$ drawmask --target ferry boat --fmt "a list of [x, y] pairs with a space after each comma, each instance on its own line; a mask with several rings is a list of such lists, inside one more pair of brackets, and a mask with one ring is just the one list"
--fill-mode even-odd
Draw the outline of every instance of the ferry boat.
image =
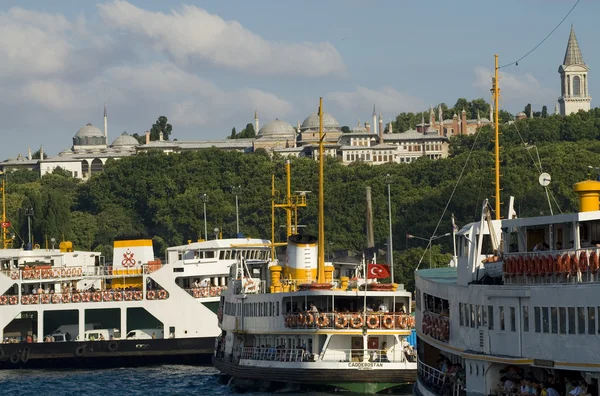
[[[287, 195], [282, 202], [276, 202], [273, 180], [272, 210], [283, 207], [287, 212], [287, 242], [271, 244], [273, 259], [275, 246], [287, 244], [285, 261], [256, 259], [242, 255], [230, 271], [228, 289], [221, 297], [218, 320], [222, 333], [216, 340], [213, 364], [233, 386], [244, 389], [258, 389], [270, 391], [289, 386], [336, 388], [363, 393], [372, 393], [412, 384], [416, 379], [417, 361], [409, 339], [415, 324], [410, 312], [411, 294], [400, 285], [379, 283], [377, 279], [377, 264], [368, 264], [362, 259], [362, 264], [326, 263], [324, 259], [323, 166], [320, 160], [319, 238], [298, 234], [297, 229], [297, 209], [306, 205], [305, 194], [291, 195], [289, 161], [287, 165]], [[323, 158], [323, 143], [321, 138], [319, 159]]]
[[[465, 225], [456, 235], [457, 257], [445, 268], [421, 269], [416, 272], [416, 313], [418, 345], [418, 379], [414, 389], [414, 395], [427, 396], [444, 394], [459, 395], [500, 395], [541, 394], [542, 388], [550, 395], [597, 394], [600, 375], [600, 325], [598, 321], [600, 305], [596, 300], [600, 287], [599, 263], [600, 247], [600, 182], [589, 180], [574, 184], [574, 190], [580, 197], [579, 212], [517, 219], [510, 200], [507, 219], [493, 219], [487, 200], [483, 203], [481, 221]], [[496, 186], [496, 214], [499, 214], [499, 182]]]
[[74, 250], [72, 242], [62, 241], [57, 248], [34, 246], [29, 250], [12, 248], [8, 232], [10, 224], [3, 211], [3, 244], [0, 252], [0, 368], [11, 368], [119, 366], [165, 363], [209, 363], [214, 349], [214, 338], [221, 332], [216, 323], [220, 295], [227, 289], [230, 266], [241, 256], [270, 261], [269, 241], [249, 238], [219, 239], [195, 242], [166, 249], [164, 262], [154, 257], [152, 239], [114, 241], [114, 262], [108, 265], [100, 253]]

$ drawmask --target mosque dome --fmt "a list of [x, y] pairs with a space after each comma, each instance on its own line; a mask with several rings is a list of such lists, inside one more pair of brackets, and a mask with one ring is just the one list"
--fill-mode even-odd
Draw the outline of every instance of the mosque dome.
[[135, 138], [134, 137], [127, 134], [127, 132], [124, 132], [112, 142], [111, 147], [133, 146], [135, 146], [139, 145], [139, 141]]
[[[308, 129], [312, 129], [319, 130], [319, 115], [315, 112], [307, 117], [303, 122], [301, 126], [302, 130]], [[324, 112], [323, 115], [323, 129], [339, 129], [339, 123], [333, 116], [328, 113]]]
[[284, 121], [278, 120], [280, 119], [275, 119], [262, 127], [258, 132], [258, 136], [267, 137], [280, 137], [282, 136], [295, 138], [296, 131], [290, 124]]
[[106, 139], [102, 131], [98, 128], [93, 126], [93, 125], [89, 123], [78, 130], [76, 134], [73, 139], [73, 146], [91, 146], [106, 145]]
[[356, 133], [367, 133], [367, 131], [366, 127], [360, 124], [360, 121], [359, 121], [356, 126], [352, 128], [351, 132]]

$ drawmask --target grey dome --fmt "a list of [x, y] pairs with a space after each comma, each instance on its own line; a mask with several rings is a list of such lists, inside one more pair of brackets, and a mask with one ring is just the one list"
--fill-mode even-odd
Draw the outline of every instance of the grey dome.
[[96, 127], [94, 127], [90, 122], [83, 127], [79, 129], [75, 136], [78, 137], [104, 137], [104, 135], [100, 129]]
[[137, 139], [132, 136], [129, 135], [125, 132], [124, 132], [112, 142], [111, 147], [122, 146], [135, 146], [139, 145], [139, 143]]
[[267, 137], [282, 137], [280, 136], [295, 138], [296, 131], [290, 124], [284, 121], [278, 120], [280, 119], [275, 119], [262, 127], [258, 132], [258, 136]]
[[[315, 112], [307, 117], [303, 122], [301, 127], [304, 131], [304, 129], [312, 129], [319, 130], [319, 115]], [[323, 129], [339, 129], [339, 123], [333, 116], [328, 113], [324, 112], [323, 115]]]

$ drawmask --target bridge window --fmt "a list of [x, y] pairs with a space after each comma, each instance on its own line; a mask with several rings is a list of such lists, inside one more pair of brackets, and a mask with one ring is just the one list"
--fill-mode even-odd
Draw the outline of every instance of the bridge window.
[[588, 334], [595, 334], [596, 322], [596, 318], [595, 307], [588, 307]]
[[464, 326], [464, 322], [463, 307], [463, 303], [459, 303], [459, 322], [460, 326]]
[[578, 334], [585, 334], [585, 308], [583, 307], [579, 307], [577, 308], [578, 312]]
[[500, 306], [499, 309], [500, 330], [503, 331], [505, 330], [504, 311], [504, 307], [502, 306]]
[[541, 314], [540, 307], [534, 307], [534, 319], [535, 331], [536, 333], [540, 333], [541, 331]]
[[494, 307], [491, 305], [489, 305], [488, 308], [488, 318], [489, 320], [488, 324], [488, 328], [489, 330], [493, 330], [494, 328]]
[[567, 333], [566, 329], [567, 327], [566, 308], [564, 307], [559, 307], [559, 333], [561, 334], [565, 334]]
[[522, 307], [523, 317], [523, 331], [525, 332], [529, 332], [529, 306], [525, 305]]
[[514, 307], [510, 307], [509, 309], [510, 315], [510, 321], [511, 331], [516, 331], [516, 318], [515, 309]]
[[554, 335], [558, 333], [558, 310], [555, 306], [550, 308], [551, 322], [551, 331]]
[[574, 334], [576, 333], [575, 326], [575, 308], [573, 307], [568, 307], [568, 316], [569, 330], [569, 334]]
[[544, 333], [548, 333], [550, 332], [549, 327], [550, 324], [549, 319], [549, 308], [547, 307], [542, 307], [542, 317], [543, 331]]

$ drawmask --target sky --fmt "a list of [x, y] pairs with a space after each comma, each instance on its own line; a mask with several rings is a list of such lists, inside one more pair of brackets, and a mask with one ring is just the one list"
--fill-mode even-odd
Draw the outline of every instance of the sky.
[[[317, 110], [319, 97], [324, 97], [324, 110], [336, 117], [342, 126], [370, 120], [374, 103], [386, 122], [401, 112], [425, 110], [442, 102], [452, 106], [458, 97], [489, 99], [495, 52], [499, 55], [501, 65], [515, 61], [541, 41], [575, 4], [575, 0], [505, 0], [501, 2], [424, 0], [214, 0], [210, 1], [112, 0], [98, 2], [75, 0], [0, 0], [0, 116], [1, 122], [0, 161], [42, 147], [51, 156], [72, 145], [72, 136], [87, 122], [103, 129], [103, 105], [107, 106], [109, 143], [123, 132], [143, 134], [162, 115], [173, 125], [172, 139], [185, 140], [222, 139], [252, 122], [257, 109], [262, 125], [276, 118], [295, 124]], [[600, 1], [582, 0], [573, 12], [548, 40], [517, 65], [501, 69], [501, 107], [515, 114], [530, 102], [537, 111], [545, 104], [552, 112], [560, 91], [558, 68], [564, 57], [571, 23], [575, 29], [584, 60], [590, 67], [589, 89], [591, 96], [600, 91], [600, 78], [594, 78], [594, 70], [600, 70], [600, 54], [592, 45], [599, 32]]]

